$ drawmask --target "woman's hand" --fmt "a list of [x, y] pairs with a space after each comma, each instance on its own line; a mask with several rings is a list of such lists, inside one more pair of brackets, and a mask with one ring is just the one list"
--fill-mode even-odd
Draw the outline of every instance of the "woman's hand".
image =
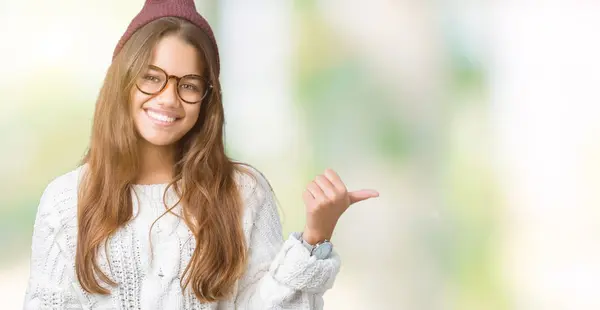
[[331, 169], [326, 169], [324, 174], [318, 176], [309, 184], [303, 194], [303, 198], [306, 208], [306, 225], [303, 234], [303, 239], [310, 244], [315, 244], [326, 239], [330, 240], [338, 220], [350, 205], [371, 198], [378, 197], [379, 193], [374, 190], [364, 190], [348, 192], [345, 185], [336, 172]]

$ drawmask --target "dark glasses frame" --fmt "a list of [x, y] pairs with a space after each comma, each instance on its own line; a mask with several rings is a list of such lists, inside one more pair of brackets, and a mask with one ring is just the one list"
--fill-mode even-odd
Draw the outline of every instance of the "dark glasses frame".
[[[155, 95], [161, 93], [166, 87], [170, 79], [173, 78], [177, 81], [176, 90], [177, 96], [183, 101], [189, 104], [195, 104], [200, 103], [203, 99], [207, 97], [208, 94], [212, 92], [213, 86], [211, 82], [206, 78], [200, 75], [192, 74], [185, 75], [181, 77], [174, 75], [169, 75], [166, 71], [159, 67], [154, 65], [149, 65], [148, 67], [159, 71], [163, 73], [166, 78], [162, 86], [157, 92], [151, 93], [144, 91], [139, 87], [137, 79], [135, 84], [137, 89], [141, 92], [147, 95]], [[189, 77], [203, 80], [207, 86], [206, 90], [202, 97], [197, 101], [193, 102], [187, 101], [183, 99], [179, 92], [180, 82], [182, 80]]]

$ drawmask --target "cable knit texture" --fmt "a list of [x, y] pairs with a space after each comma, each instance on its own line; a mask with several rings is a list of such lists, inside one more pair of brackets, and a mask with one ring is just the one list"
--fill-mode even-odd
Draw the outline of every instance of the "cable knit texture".
[[[189, 289], [181, 291], [180, 280], [195, 248], [194, 237], [183, 221], [171, 213], [159, 218], [149, 236], [150, 225], [166, 210], [161, 198], [166, 189], [166, 184], [146, 185], [135, 185], [132, 191], [134, 218], [109, 239], [107, 249], [101, 248], [98, 255], [99, 266], [119, 285], [111, 289], [111, 295], [89, 294], [83, 290], [76, 279], [74, 266], [77, 237], [77, 189], [82, 168], [79, 168], [55, 179], [48, 185], [41, 198], [35, 221], [32, 242], [30, 276], [24, 302], [24, 309], [249, 309], [323, 309], [323, 293], [332, 286], [340, 267], [340, 259], [335, 250], [328, 259], [320, 260], [313, 258], [299, 240], [291, 235], [284, 243], [281, 225], [272, 190], [262, 175], [257, 170], [252, 171], [258, 181], [242, 173], [236, 173], [236, 180], [244, 200], [243, 228], [248, 246], [249, 262], [246, 272], [237, 282], [231, 299], [209, 304], [201, 304]], [[171, 206], [178, 198], [173, 189], [167, 191], [167, 201]], [[173, 211], [181, 215], [181, 207], [176, 207]], [[152, 238], [153, 250], [151, 254], [149, 238]]]

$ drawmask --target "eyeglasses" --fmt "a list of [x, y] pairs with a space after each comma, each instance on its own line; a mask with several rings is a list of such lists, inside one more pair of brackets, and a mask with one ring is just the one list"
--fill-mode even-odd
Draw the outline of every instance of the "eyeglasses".
[[201, 102], [213, 88], [212, 84], [205, 78], [201, 76], [193, 74], [178, 77], [173, 75], [169, 75], [162, 69], [153, 65], [149, 65], [144, 73], [142, 73], [136, 82], [136, 87], [143, 93], [147, 95], [154, 95], [162, 92], [171, 78], [174, 78], [177, 82], [177, 93], [180, 99], [185, 102], [191, 104], [195, 104]]

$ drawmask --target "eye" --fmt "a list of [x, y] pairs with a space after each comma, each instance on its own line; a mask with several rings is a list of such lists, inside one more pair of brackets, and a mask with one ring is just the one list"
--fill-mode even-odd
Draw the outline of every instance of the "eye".
[[147, 74], [143, 76], [143, 78], [144, 80], [152, 82], [157, 83], [161, 81], [160, 78], [152, 75]]
[[183, 85], [179, 86], [185, 90], [192, 91], [199, 91], [199, 89], [196, 85], [188, 84], [181, 84]]

